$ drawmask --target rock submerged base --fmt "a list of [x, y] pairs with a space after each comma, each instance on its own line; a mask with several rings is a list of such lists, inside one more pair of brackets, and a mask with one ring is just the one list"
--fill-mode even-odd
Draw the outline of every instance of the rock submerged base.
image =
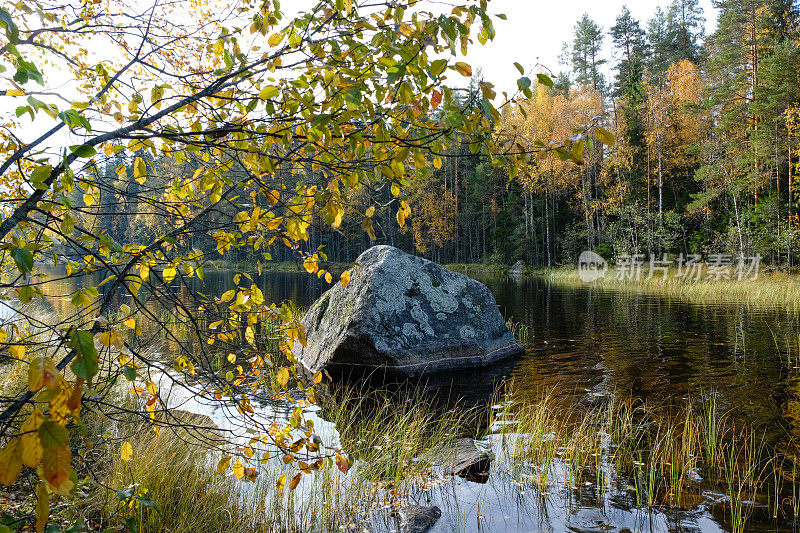
[[306, 332], [307, 346], [295, 344], [295, 357], [310, 372], [324, 370], [335, 374], [383, 371], [393, 375], [414, 376], [489, 366], [498, 361], [525, 353], [508, 329], [488, 288], [479, 282], [461, 274], [450, 271], [430, 261], [407, 254], [392, 246], [375, 246], [361, 254], [350, 271], [350, 282], [346, 287], [337, 283], [318, 299], [302, 320]]

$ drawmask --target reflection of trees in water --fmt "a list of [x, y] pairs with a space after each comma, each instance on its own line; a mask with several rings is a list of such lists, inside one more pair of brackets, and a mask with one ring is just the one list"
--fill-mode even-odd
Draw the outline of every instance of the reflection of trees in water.
[[[544, 390], [585, 399], [620, 392], [657, 402], [699, 396], [713, 390], [719, 393], [722, 408], [734, 408], [749, 420], [774, 426], [782, 425], [780, 418], [788, 397], [795, 397], [788, 361], [797, 359], [798, 314], [792, 310], [760, 309], [745, 305], [714, 305], [702, 306], [659, 297], [588, 289], [562, 288], [539, 280], [528, 280], [518, 284], [510, 280], [485, 279], [495, 294], [502, 313], [523, 323], [533, 331], [534, 341], [528, 356], [516, 368], [514, 378], [521, 383], [518, 389], [537, 394]], [[794, 339], [780, 350], [776, 345], [776, 339]]]

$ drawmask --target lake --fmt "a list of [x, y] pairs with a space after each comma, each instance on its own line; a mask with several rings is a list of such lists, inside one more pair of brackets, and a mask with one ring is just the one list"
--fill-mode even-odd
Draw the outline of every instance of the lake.
[[[699, 305], [667, 298], [581, 287], [561, 287], [543, 280], [478, 275], [491, 290], [504, 317], [525, 326], [531, 336], [526, 355], [491, 372], [476, 370], [455, 378], [454, 388], [474, 400], [489, 400], [490, 383], [513, 378], [516, 394], [529, 394], [533, 398], [549, 393], [577, 406], [592, 406], [611, 396], [630, 396], [657, 405], [684, 403], [713, 395], [722, 411], [730, 412], [731, 419], [755, 425], [772, 444], [787, 442], [798, 435], [798, 326], [798, 315], [792, 310], [733, 304]], [[519, 480], [498, 466], [485, 484], [459, 480], [434, 488], [422, 488], [408, 496], [419, 503], [440, 505], [444, 515], [432, 531], [626, 531], [730, 531], [724, 494], [708, 491], [698, 505], [688, 509], [641, 509], [613, 489], [606, 498], [598, 499], [574, 490], [574, 494], [528, 495], [518, 489]], [[258, 278], [267, 300], [293, 299], [300, 307], [308, 307], [328, 285], [305, 273], [267, 273]], [[215, 293], [230, 289], [230, 274], [216, 273], [207, 277], [207, 288]], [[376, 511], [371, 524], [376, 531], [389, 531], [397, 527], [396, 517]], [[770, 523], [759, 524], [754, 514], [746, 530], [776, 531]], [[552, 465], [554, 479], [564, 474], [565, 465]], [[482, 443], [487, 447], [498, 447], [490, 435]]]
[[[529, 331], [526, 355], [489, 370], [473, 370], [453, 377], [453, 389], [474, 403], [498, 401], [490, 392], [503, 381], [514, 381], [514, 394], [537, 399], [546, 393], [560, 400], [565, 409], [591, 408], [613, 397], [632, 397], [652, 405], [684, 404], [713, 396], [720, 410], [729, 413], [730, 420], [754, 425], [770, 444], [780, 446], [800, 436], [798, 428], [800, 380], [798, 353], [800, 324], [796, 310], [737, 304], [697, 304], [660, 297], [582, 287], [563, 287], [543, 280], [477, 275], [493, 292], [502, 315]], [[724, 493], [716, 489], [704, 491], [698, 503], [687, 508], [641, 507], [631, 500], [629, 487], [623, 483], [607, 487], [601, 498], [592, 487], [555, 488], [545, 492], [531, 490], [520, 476], [496, 460], [486, 484], [458, 478], [432, 486], [414, 486], [406, 496], [409, 501], [442, 507], [442, 517], [432, 531], [527, 531], [732, 531]], [[305, 273], [269, 272], [255, 278], [267, 301], [293, 300], [299, 307], [308, 307], [330, 285]], [[177, 390], [169, 403], [210, 416], [218, 425], [236, 427], [232, 411], [195, 399], [191, 390]], [[216, 296], [233, 287], [232, 272], [207, 272], [205, 284], [193, 288]], [[397, 516], [380, 507], [371, 514], [371, 529], [376, 532], [398, 530]], [[765, 513], [753, 512], [746, 531], [794, 531], [793, 524], [758, 519]], [[317, 432], [328, 442], [338, 442], [337, 430], [315, 411], [307, 414], [316, 421]], [[501, 442], [489, 431], [478, 444], [502, 456]], [[260, 416], [284, 416], [288, 412], [271, 402], [258, 407]], [[549, 468], [553, 480], [564, 479], [569, 467], [555, 459]], [[159, 302], [149, 302], [148, 309], [156, 312]], [[66, 296], [73, 290], [66, 284], [61, 289]], [[308, 475], [297, 491], [303, 491]]]

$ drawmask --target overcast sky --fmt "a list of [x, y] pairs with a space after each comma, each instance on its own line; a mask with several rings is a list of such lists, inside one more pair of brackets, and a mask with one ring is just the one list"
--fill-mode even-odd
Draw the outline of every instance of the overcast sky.
[[[514, 90], [519, 74], [513, 65], [514, 60], [536, 73], [542, 70], [534, 68], [537, 63], [544, 65], [557, 74], [559, 67], [558, 60], [563, 42], [571, 43], [575, 24], [584, 12], [601, 27], [605, 35], [604, 44], [605, 58], [611, 62], [611, 41], [608, 33], [623, 5], [627, 5], [632, 14], [646, 30], [647, 22], [660, 4], [665, 11], [670, 0], [568, 0], [564, 1], [552, 0], [490, 0], [489, 9], [494, 13], [504, 13], [509, 18], [505, 21], [495, 18], [494, 22], [497, 35], [494, 40], [483, 47], [477, 45], [468, 57], [473, 67], [482, 69], [485, 79], [494, 82], [498, 90]], [[716, 26], [716, 11], [711, 4], [711, 0], [699, 0], [706, 19], [706, 34], [711, 34]]]

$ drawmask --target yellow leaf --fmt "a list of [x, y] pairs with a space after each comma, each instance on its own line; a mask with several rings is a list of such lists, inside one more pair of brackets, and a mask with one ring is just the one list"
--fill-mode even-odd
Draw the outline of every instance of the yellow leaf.
[[22, 425], [20, 429], [22, 450], [21, 455], [22, 463], [34, 469], [42, 459], [43, 450], [38, 433], [38, 429], [44, 419], [43, 414], [38, 409], [34, 409], [30, 416]]
[[319, 269], [318, 264], [316, 258], [313, 256], [308, 256], [304, 261], [303, 265], [305, 269], [308, 273], [314, 273]]
[[264, 100], [270, 99], [276, 97], [279, 93], [279, 89], [274, 86], [265, 86], [259, 93], [259, 99]]
[[272, 190], [268, 192], [267, 191], [266, 196], [267, 200], [269, 201], [271, 205], [276, 205], [280, 198], [280, 192], [276, 190]]
[[132, 459], [133, 451], [131, 444], [126, 441], [121, 445], [120, 455], [123, 461], [128, 462]]
[[262, 292], [255, 284], [251, 284], [251, 298], [253, 302], [257, 305], [262, 305], [264, 302], [264, 297]]
[[457, 62], [454, 66], [455, 70], [461, 74], [462, 76], [469, 77], [472, 75], [472, 67], [468, 64], [464, 62]]
[[292, 479], [289, 484], [289, 488], [290, 490], [294, 490], [298, 485], [300, 481], [302, 474], [298, 472]]
[[323, 372], [319, 371], [313, 376], [313, 381], [315, 384], [319, 384], [321, 382], [322, 378], [322, 373]]
[[328, 284], [332, 283], [332, 276], [330, 272], [326, 272], [324, 278], [325, 276], [325, 279]]
[[234, 463], [233, 468], [234, 475], [237, 479], [241, 480], [244, 474], [244, 467], [240, 460], [238, 460]]
[[52, 390], [59, 387], [59, 382], [60, 374], [53, 360], [48, 357], [38, 357], [33, 360], [29, 367], [28, 383], [30, 391], [36, 391], [44, 387]]
[[370, 218], [373, 217], [375, 211], [375, 207], [374, 206], [370, 206], [366, 211], [365, 213], [366, 217]]
[[286, 474], [282, 474], [278, 479], [276, 483], [276, 485], [278, 492], [282, 491], [283, 488], [286, 482]]
[[442, 168], [442, 161], [441, 159], [438, 155], [433, 158], [433, 166], [438, 170]]
[[6, 91], [6, 96], [21, 96], [26, 95], [24, 91], [20, 89], [11, 89]]
[[42, 477], [57, 491], [65, 489], [69, 485], [71, 486], [69, 479], [71, 471], [71, 451], [68, 445], [66, 447], [58, 448], [48, 448], [43, 457], [42, 464]]
[[343, 216], [345, 212], [343, 207], [340, 204], [336, 209], [336, 213], [332, 224], [334, 228], [339, 228], [342, 222]]
[[125, 319], [124, 324], [125, 326], [131, 329], [135, 329], [136, 325], [136, 320], [132, 317], [127, 317], [129, 318]]
[[147, 171], [146, 164], [144, 160], [140, 157], [136, 157], [134, 164], [134, 178], [139, 178], [147, 175]]
[[120, 333], [114, 330], [110, 330], [105, 332], [101, 333], [97, 336], [98, 340], [105, 346], [109, 347], [113, 345], [119, 348], [124, 348], [124, 340]]
[[349, 461], [346, 457], [339, 453], [337, 453], [334, 461], [337, 467], [342, 473], [346, 474], [350, 467]]
[[25, 346], [21, 345], [13, 345], [8, 348], [9, 353], [12, 358], [20, 360], [24, 357], [26, 350]]
[[268, 43], [270, 47], [275, 47], [279, 45], [282, 41], [284, 38], [284, 34], [281, 32], [271, 35], [269, 39], [268, 38]]
[[349, 271], [347, 270], [346, 270], [341, 274], [340, 279], [340, 283], [345, 287], [349, 284], [351, 275]]
[[37, 501], [36, 508], [36, 516], [35, 529], [37, 533], [42, 533], [47, 524], [49, 516], [49, 493], [46, 484], [41, 480], [37, 483], [36, 492], [36, 497]]
[[166, 283], [170, 283], [175, 277], [177, 272], [175, 267], [172, 264], [164, 269], [162, 274], [163, 278]]
[[222, 474], [229, 466], [231, 461], [231, 457], [230, 456], [226, 456], [219, 461], [217, 467], [217, 473]]
[[253, 328], [250, 326], [248, 326], [245, 331], [245, 338], [249, 344], [254, 345], [255, 343], [255, 337]]
[[282, 367], [277, 373], [276, 377], [277, 381], [281, 388], [285, 388], [288, 383], [290, 375], [288, 368]]
[[405, 210], [401, 208], [397, 211], [396, 219], [397, 218], [398, 223], [401, 228], [404, 227], [406, 219]]
[[10, 486], [17, 478], [22, 468], [21, 452], [20, 439], [15, 438], [8, 442], [4, 448], [0, 452], [0, 481], [3, 485]]

